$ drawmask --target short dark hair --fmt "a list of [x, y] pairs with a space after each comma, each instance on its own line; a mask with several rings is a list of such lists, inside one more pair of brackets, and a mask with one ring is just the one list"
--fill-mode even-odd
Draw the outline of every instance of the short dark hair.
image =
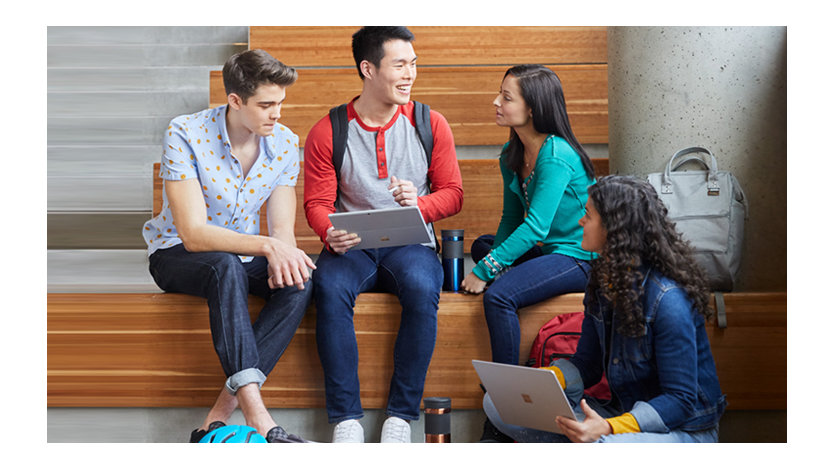
[[414, 36], [409, 29], [403, 26], [364, 26], [352, 35], [352, 49], [355, 62], [360, 78], [364, 79], [360, 66], [362, 61], [367, 60], [378, 68], [384, 55], [384, 45], [387, 41], [394, 40], [403, 40], [409, 42], [414, 41]]
[[234, 93], [241, 97], [244, 102], [250, 97], [254, 95], [258, 87], [263, 84], [273, 84], [285, 87], [292, 85], [297, 80], [297, 73], [295, 69], [282, 63], [263, 50], [255, 49], [241, 52], [230, 57], [226, 62], [222, 71], [225, 90], [227, 95]]

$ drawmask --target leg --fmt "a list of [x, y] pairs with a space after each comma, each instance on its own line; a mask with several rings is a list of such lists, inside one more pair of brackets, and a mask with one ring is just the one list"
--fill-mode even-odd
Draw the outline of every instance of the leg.
[[709, 430], [694, 432], [689, 432], [678, 430], [672, 431], [668, 433], [636, 433], [614, 434], [603, 436], [596, 442], [603, 443], [718, 443], [718, 427]]
[[228, 421], [234, 411], [238, 407], [239, 403], [238, 397], [228, 392], [224, 386], [220, 392], [214, 404], [210, 410], [203, 423], [199, 429], [208, 430], [211, 423], [219, 421], [225, 423]]
[[[522, 426], [512, 425], [502, 421], [488, 392], [484, 398], [483, 407], [489, 421], [501, 432], [519, 442], [527, 443], [550, 442], [568, 443], [570, 440], [565, 435], [546, 431], [528, 428]], [[590, 397], [585, 397], [590, 407], [604, 418], [609, 418], [621, 414], [620, 411], [605, 405]], [[579, 421], [585, 420], [585, 416], [580, 405], [576, 404], [573, 409], [576, 416]], [[616, 437], [613, 435], [604, 436], [597, 442], [601, 442], [607, 438], [611, 438]]]
[[487, 418], [497, 430], [516, 441], [516, 442], [527, 443], [558, 442], [566, 443], [570, 442], [565, 435], [523, 427], [506, 423], [502, 421], [488, 393], [484, 395], [483, 408]]
[[587, 282], [586, 274], [589, 270], [587, 263], [580, 267], [574, 258], [557, 254], [552, 254], [536, 257], [510, 269], [494, 281], [484, 294], [484, 309], [490, 336], [493, 362], [519, 364], [520, 326], [517, 312], [520, 308], [537, 303], [554, 296], [570, 292], [583, 292]]
[[204, 297], [208, 300], [212, 337], [221, 365], [228, 379], [226, 384], [204, 422], [203, 429], [207, 429], [209, 423], [216, 421], [226, 421], [238, 404], [235, 394], [239, 388], [251, 383], [261, 385], [266, 376], [258, 369], [259, 356], [248, 310], [248, 293], [249, 285], [245, 268], [236, 255], [221, 252], [189, 253], [181, 245], [155, 252], [150, 259], [150, 271], [159, 287], [169, 292], [177, 292]]
[[377, 263], [368, 250], [350, 251], [343, 255], [335, 255], [324, 249], [316, 262], [317, 267], [313, 275], [313, 288], [316, 307], [316, 336], [318, 351], [325, 377], [326, 407], [330, 424], [350, 419], [360, 419], [363, 415], [360, 397], [360, 388], [358, 374], [358, 350], [353, 321], [353, 310], [358, 293], [371, 289], [376, 284], [377, 272]]
[[313, 291], [312, 281], [307, 282], [304, 289], [299, 289], [294, 286], [290, 286], [273, 290], [268, 287], [268, 275], [266, 258], [257, 257], [245, 265], [249, 278], [250, 294], [266, 298], [266, 303], [252, 326], [259, 355], [258, 369], [266, 375], [270, 373], [286, 349], [293, 337], [312, 299]]
[[394, 348], [394, 370], [389, 391], [387, 410], [388, 415], [407, 420], [418, 420], [426, 373], [432, 356], [436, 338], [439, 295], [443, 280], [442, 268], [435, 251], [421, 245], [412, 245], [381, 251], [379, 282], [382, 289], [396, 294], [402, 306], [401, 322]]
[[487, 255], [492, 248], [494, 241], [494, 235], [481, 235], [473, 242], [470, 251], [471, 257], [474, 262], [477, 263]]
[[[494, 245], [494, 235], [482, 235], [473, 242], [470, 253], [473, 261], [477, 263], [487, 255]], [[516, 266], [526, 261], [542, 255], [541, 248], [538, 246], [534, 246], [514, 262], [511, 266]]]
[[[243, 265], [248, 274], [250, 294], [257, 295], [265, 298], [267, 302], [253, 325], [253, 329], [260, 359], [258, 367], [265, 375], [269, 374], [293, 337], [312, 297], [312, 281], [307, 282], [303, 291], [293, 286], [275, 290], [269, 289], [266, 258], [257, 257]], [[226, 421], [239, 404], [237, 397], [224, 390], [219, 395], [204, 423], [204, 428], [214, 421]]]
[[190, 253], [179, 245], [171, 248], [155, 252], [150, 259], [151, 273], [159, 287], [168, 292], [179, 292], [206, 298], [209, 305], [210, 325], [215, 348], [226, 376], [231, 380], [226, 382], [230, 392], [236, 391], [237, 387], [250, 382], [263, 381], [263, 375], [257, 368], [259, 359], [248, 309], [248, 278], [245, 268], [236, 255], [222, 252]]

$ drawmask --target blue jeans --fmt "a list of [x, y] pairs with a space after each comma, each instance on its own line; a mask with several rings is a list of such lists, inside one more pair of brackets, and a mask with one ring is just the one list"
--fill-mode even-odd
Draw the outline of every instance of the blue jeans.
[[[602, 443], [713, 443], [718, 442], [718, 426], [704, 431], [690, 432], [679, 430], [673, 430], [667, 433], [632, 433], [603, 435], [595, 442]], [[490, 422], [501, 432], [518, 442], [531, 443], [537, 443], [570, 442], [568, 438], [561, 434], [514, 425], [508, 424], [502, 421], [490, 397], [486, 393], [483, 403], [484, 410]], [[619, 411], [602, 405], [591, 397], [585, 397], [590, 407], [604, 418], [608, 418], [620, 415]], [[574, 411], [578, 420], [582, 421], [585, 417], [580, 406], [575, 406]]]
[[443, 279], [441, 264], [435, 251], [422, 245], [408, 245], [403, 247], [349, 251], [343, 255], [336, 255], [324, 249], [319, 256], [313, 278], [317, 319], [316, 333], [318, 350], [325, 377], [326, 407], [330, 424], [349, 419], [360, 419], [363, 415], [358, 374], [358, 349], [353, 320], [355, 300], [359, 293], [369, 291], [382, 291], [396, 294], [402, 306], [400, 325], [394, 348], [394, 369], [390, 384], [386, 411], [388, 415], [410, 420], [418, 420], [425, 378], [436, 340], [438, 302]]
[[[520, 308], [532, 305], [555, 296], [571, 292], [585, 292], [590, 265], [585, 261], [559, 254], [543, 254], [540, 248], [536, 246], [521, 257], [506, 271], [497, 277], [483, 294], [484, 310], [489, 331], [493, 362], [519, 365], [520, 331], [518, 312]], [[492, 246], [493, 235], [480, 236], [474, 243], [471, 250], [472, 258], [476, 263], [488, 253]]]
[[[239, 388], [250, 383], [262, 385], [293, 337], [312, 297], [312, 282], [308, 281], [303, 291], [291, 286], [274, 290], [269, 289], [266, 257], [257, 257], [244, 264], [237, 255], [224, 252], [189, 252], [181, 244], [170, 248], [157, 250], [150, 257], [149, 270], [156, 284], [167, 292], [190, 294], [207, 299], [211, 332], [215, 350], [227, 379], [225, 387], [233, 395]], [[263, 297], [266, 301], [255, 322], [251, 321], [248, 304], [248, 294]]]

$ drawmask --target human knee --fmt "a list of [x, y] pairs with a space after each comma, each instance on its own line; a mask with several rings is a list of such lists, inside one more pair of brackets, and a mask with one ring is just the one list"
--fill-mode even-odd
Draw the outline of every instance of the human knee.
[[308, 280], [303, 285], [303, 289], [293, 285], [282, 288], [290, 291], [285, 300], [285, 305], [295, 306], [303, 314], [307, 307], [312, 301], [314, 293], [314, 288], [312, 280]]
[[395, 278], [397, 285], [401, 292], [406, 295], [417, 296], [417, 298], [427, 298], [438, 297], [443, 284], [443, 274], [441, 266], [438, 262], [432, 262], [428, 263], [416, 263], [409, 269], [399, 272], [392, 272], [392, 276]]
[[410, 291], [415, 295], [422, 297], [426, 297], [439, 296], [439, 293], [442, 287], [442, 276], [434, 276], [429, 272], [422, 273], [414, 272], [404, 277], [401, 282], [404, 284], [404, 288]]
[[213, 257], [209, 267], [213, 272], [217, 279], [225, 279], [231, 276], [238, 278], [245, 278], [247, 274], [238, 256], [232, 253], [218, 252]]
[[470, 251], [472, 260], [476, 263], [480, 262], [492, 248], [494, 240], [494, 236], [490, 235], [483, 235], [474, 240], [471, 246]]
[[311, 292], [313, 296], [317, 309], [326, 309], [337, 308], [341, 309], [348, 308], [352, 308], [357, 294], [350, 286], [340, 282], [336, 279], [329, 279], [325, 276], [318, 276], [314, 275]]
[[308, 301], [313, 297], [314, 293], [314, 284], [312, 280], [313, 279], [309, 279], [303, 283], [303, 288], [301, 288], [294, 286], [297, 292], [296, 291], [295, 295], [307, 301]]
[[483, 295], [483, 301], [486, 315], [488, 315], [496, 310], [509, 306], [510, 302], [509, 301], [501, 290], [493, 284], [490, 288], [486, 289]]

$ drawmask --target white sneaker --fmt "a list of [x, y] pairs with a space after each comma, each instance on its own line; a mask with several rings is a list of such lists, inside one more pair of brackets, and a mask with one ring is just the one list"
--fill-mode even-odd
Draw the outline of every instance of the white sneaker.
[[348, 419], [337, 424], [334, 430], [332, 443], [364, 443], [364, 430], [358, 420], [354, 419]]
[[410, 424], [406, 421], [400, 418], [391, 416], [386, 419], [382, 428], [381, 439], [381, 443], [411, 443], [411, 431]]

